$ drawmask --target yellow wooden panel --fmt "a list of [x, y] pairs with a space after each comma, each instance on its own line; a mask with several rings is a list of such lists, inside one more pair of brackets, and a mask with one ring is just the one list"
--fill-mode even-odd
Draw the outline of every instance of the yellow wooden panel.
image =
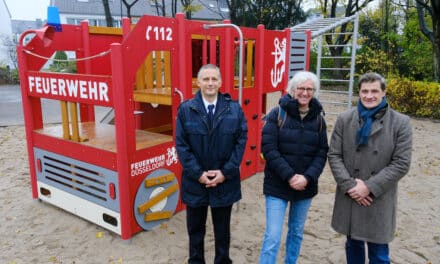
[[175, 175], [171, 173], [169, 174], [158, 177], [153, 178], [151, 179], [147, 179], [144, 181], [146, 189], [153, 186], [162, 184], [173, 181], [175, 177]]
[[146, 87], [147, 89], [152, 88], [154, 88], [153, 69], [153, 56], [151, 52], [147, 57], [145, 63], [145, 69], [144, 74], [145, 72]]
[[145, 72], [145, 63], [140, 66], [141, 67], [137, 70], [136, 75], [136, 79], [135, 90], [140, 89], [138, 90], [146, 89]]
[[[87, 138], [87, 141], [82, 141], [79, 143], [92, 147], [116, 153], [116, 143], [115, 126], [106, 124], [91, 122], [79, 123], [80, 134]], [[155, 133], [143, 130], [136, 130], [136, 151], [168, 142], [172, 142], [173, 138], [172, 136], [163, 134]], [[63, 133], [62, 125], [54, 125], [52, 126], [45, 126], [41, 129], [34, 130], [38, 133], [62, 139]]]
[[70, 117], [72, 128], [72, 140], [78, 142], [80, 141], [79, 129], [78, 124], [78, 120], [77, 107], [76, 103], [70, 102], [69, 101]]
[[165, 80], [164, 86], [167, 87], [171, 87], [171, 68], [170, 64], [171, 64], [170, 56], [170, 52], [168, 51], [164, 51], [164, 82]]
[[254, 41], [250, 40], [248, 40], [247, 43], [247, 52], [246, 71], [246, 76], [244, 86], [251, 86], [252, 84], [252, 76], [253, 70], [252, 72], [253, 66], [253, 47]]
[[153, 127], [145, 129], [147, 131], [157, 133], [161, 133], [169, 131], [173, 130], [172, 129], [172, 125], [174, 124], [168, 123], [170, 124], [160, 125], [162, 126]]
[[[200, 40], [210, 39], [210, 36], [204, 35], [192, 34], [191, 37], [191, 39]], [[218, 36], [216, 36], [215, 39], [218, 40], [221, 38]]]
[[168, 188], [159, 193], [143, 204], [138, 207], [138, 212], [141, 214], [145, 212], [153, 206], [162, 200], [178, 190], [178, 184], [173, 184], [175, 185], [172, 185]]
[[167, 96], [154, 95], [150, 95], [138, 93], [136, 94], [134, 94], [134, 100], [137, 102], [142, 102], [155, 104], [164, 105], [172, 105], [172, 102], [171, 97]]
[[98, 34], [115, 35], [122, 35], [122, 28], [108, 27], [107, 27], [89, 26], [89, 33], [94, 34]]
[[61, 113], [62, 121], [63, 135], [63, 139], [69, 140], [70, 138], [70, 129], [69, 124], [68, 109], [67, 102], [65, 101], [60, 101]]
[[172, 104], [171, 92], [171, 88], [154, 88], [152, 89], [138, 90], [134, 91], [134, 101], [139, 102], [153, 103], [157, 104], [170, 105]]
[[172, 217], [172, 211], [162, 211], [164, 212], [159, 212], [147, 213], [144, 217], [144, 221], [148, 222], [153, 221], [161, 220], [166, 219], [168, 219]]
[[159, 88], [164, 87], [163, 80], [163, 67], [162, 56], [162, 52], [156, 51], [155, 54], [155, 75], [156, 87]]

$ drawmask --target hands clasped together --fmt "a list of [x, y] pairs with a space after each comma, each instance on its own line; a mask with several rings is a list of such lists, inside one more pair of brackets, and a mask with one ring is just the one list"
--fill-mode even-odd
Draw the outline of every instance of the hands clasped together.
[[366, 185], [363, 180], [357, 179], [356, 180], [356, 186], [352, 188], [347, 191], [347, 194], [360, 205], [365, 206], [369, 206], [373, 203], [373, 199], [370, 195], [369, 197], [370, 192], [369, 188]]
[[221, 170], [208, 170], [210, 171], [205, 171], [199, 179], [199, 182], [203, 184], [205, 184], [206, 188], [214, 187], [221, 183], [225, 181], [225, 177], [222, 173]]
[[295, 174], [289, 181], [289, 183], [290, 187], [298, 191], [302, 191], [305, 190], [306, 186], [307, 186], [308, 182], [304, 175], [299, 174]]

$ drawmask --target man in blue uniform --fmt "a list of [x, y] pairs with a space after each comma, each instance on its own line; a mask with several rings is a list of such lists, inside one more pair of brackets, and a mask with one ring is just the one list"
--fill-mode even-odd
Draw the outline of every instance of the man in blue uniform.
[[229, 255], [230, 241], [230, 225], [231, 211], [233, 203], [241, 199], [240, 166], [247, 139], [247, 127], [243, 112], [239, 104], [231, 99], [229, 95], [220, 93], [219, 89], [222, 82], [219, 67], [208, 63], [200, 68], [197, 78], [197, 84], [201, 90], [193, 98], [182, 103], [179, 107], [176, 128], [176, 147], [180, 162], [183, 168], [182, 177], [182, 201], [187, 205], [187, 229], [189, 237], [189, 256], [188, 263], [205, 263], [204, 252], [204, 238], [206, 230], [207, 207], [210, 207], [214, 229], [215, 243], [215, 256], [214, 263], [223, 264], [232, 263]]

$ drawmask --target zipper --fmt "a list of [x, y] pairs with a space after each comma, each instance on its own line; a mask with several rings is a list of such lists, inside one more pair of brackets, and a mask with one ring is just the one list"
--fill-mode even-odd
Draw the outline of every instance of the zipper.
[[202, 116], [202, 121], [205, 125], [209, 133], [209, 130], [210, 132], [208, 121], [208, 115], [204, 112], [206, 112], [205, 110], [202, 114], [197, 107], [195, 107], [191, 106], [191, 109], [196, 112], [199, 116]]
[[210, 130], [208, 125], [208, 129], [210, 135], [214, 129], [213, 128], [214, 128], [215, 120], [219, 118], [223, 113], [227, 111], [230, 107], [226, 107], [220, 110], [222, 111], [218, 113], [219, 114], [214, 113], [213, 120], [212, 124], [214, 125], [212, 127]]

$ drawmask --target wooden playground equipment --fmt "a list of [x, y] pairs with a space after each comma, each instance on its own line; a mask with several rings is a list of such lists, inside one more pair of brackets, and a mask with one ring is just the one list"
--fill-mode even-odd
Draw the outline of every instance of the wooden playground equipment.
[[[124, 239], [128, 239], [138, 232], [151, 229], [170, 218], [175, 213], [184, 209], [179, 196], [181, 168], [176, 154], [174, 137], [177, 108], [182, 101], [191, 98], [197, 90], [194, 79], [200, 66], [207, 63], [219, 65], [223, 79], [221, 91], [229, 93], [242, 104], [249, 130], [247, 145], [241, 167], [242, 179], [246, 178], [264, 169], [260, 157], [260, 133], [268, 95], [275, 92], [282, 93], [288, 81], [291, 39], [290, 30], [277, 31], [267, 30], [262, 26], [255, 28], [236, 27], [226, 21], [222, 24], [212, 24], [205, 22], [186, 20], [181, 13], [174, 18], [143, 16], [135, 26], [124, 18], [122, 28], [102, 28], [89, 26], [85, 20], [79, 25], [62, 25], [62, 31], [56, 31], [50, 25], [38, 30], [30, 30], [23, 33], [18, 46], [19, 67], [33, 198], [47, 202], [79, 216], [118, 234]], [[46, 67], [57, 51], [65, 51], [75, 55], [77, 73], [50, 72]], [[60, 123], [52, 124], [46, 123], [42, 105], [42, 99], [59, 100], [61, 117]], [[108, 107], [114, 115], [112, 122], [102, 123], [95, 118], [95, 109], [100, 106]], [[36, 35], [27, 44], [23, 43], [30, 33]]]

